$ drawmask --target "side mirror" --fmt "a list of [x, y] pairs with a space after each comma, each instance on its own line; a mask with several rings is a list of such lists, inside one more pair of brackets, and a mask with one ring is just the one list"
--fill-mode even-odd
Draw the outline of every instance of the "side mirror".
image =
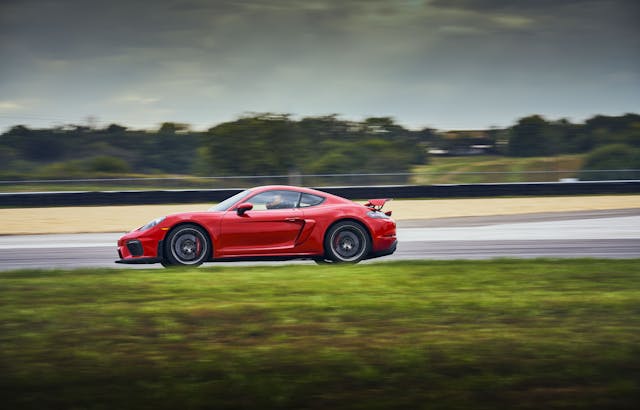
[[237, 214], [240, 216], [244, 215], [245, 213], [246, 212], [253, 209], [253, 205], [250, 203], [241, 203], [236, 209]]

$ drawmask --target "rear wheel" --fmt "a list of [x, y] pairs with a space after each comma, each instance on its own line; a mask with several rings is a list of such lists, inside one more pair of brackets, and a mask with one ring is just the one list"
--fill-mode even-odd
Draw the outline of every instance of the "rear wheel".
[[165, 242], [165, 260], [162, 261], [162, 265], [166, 267], [179, 265], [186, 266], [198, 266], [208, 259], [211, 252], [211, 244], [207, 233], [200, 226], [190, 224], [181, 225], [173, 229], [169, 234]]
[[354, 221], [342, 221], [332, 226], [328, 231], [325, 238], [325, 248], [326, 256], [330, 261], [339, 262], [356, 263], [363, 259], [367, 254], [371, 246], [369, 236], [364, 227], [360, 224]]

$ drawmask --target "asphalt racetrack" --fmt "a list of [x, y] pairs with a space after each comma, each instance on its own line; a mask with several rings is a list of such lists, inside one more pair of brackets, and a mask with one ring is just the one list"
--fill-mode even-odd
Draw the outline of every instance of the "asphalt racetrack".
[[[582, 257], [611, 258], [640, 258], [640, 209], [617, 210], [530, 214], [505, 216], [462, 217], [433, 219], [407, 220], [398, 223], [398, 251], [394, 254], [373, 261], [424, 259], [473, 259], [550, 257], [555, 258]], [[43, 269], [91, 267], [136, 268], [162, 267], [158, 265], [120, 265], [113, 263], [117, 258], [116, 241], [123, 233], [100, 233], [93, 234], [11, 235], [0, 236], [0, 270], [39, 268]], [[294, 263], [314, 263], [310, 261], [298, 262], [264, 262], [273, 264]], [[254, 265], [260, 262], [242, 263]]]

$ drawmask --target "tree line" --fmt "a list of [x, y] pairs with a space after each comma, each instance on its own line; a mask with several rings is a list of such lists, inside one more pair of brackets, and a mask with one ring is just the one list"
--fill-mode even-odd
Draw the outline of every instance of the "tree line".
[[567, 120], [549, 121], [538, 115], [521, 118], [511, 127], [469, 132], [442, 132], [429, 128], [409, 130], [388, 117], [374, 117], [361, 121], [347, 121], [335, 116], [309, 117], [296, 120], [289, 115], [268, 113], [250, 115], [217, 125], [204, 132], [193, 131], [185, 124], [165, 122], [156, 130], [133, 130], [115, 123], [101, 129], [84, 126], [67, 126], [44, 129], [34, 129], [19, 124], [0, 135], [0, 175], [5, 179], [98, 177], [112, 175], [151, 174], [168, 174], [214, 176], [237, 175], [284, 175], [290, 173], [313, 174], [409, 172], [413, 166], [429, 163], [428, 149], [438, 148], [450, 150], [482, 145], [489, 154], [519, 157], [593, 152], [584, 165], [598, 169], [640, 168], [640, 115], [606, 116], [598, 115], [578, 125]]

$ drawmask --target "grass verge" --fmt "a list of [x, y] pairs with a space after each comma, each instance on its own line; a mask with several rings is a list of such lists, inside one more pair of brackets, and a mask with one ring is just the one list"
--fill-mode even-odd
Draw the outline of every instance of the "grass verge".
[[519, 158], [486, 155], [459, 157], [433, 157], [428, 165], [415, 166], [413, 172], [417, 174], [412, 177], [412, 183], [419, 184], [481, 183], [539, 182], [553, 182], [563, 178], [575, 178], [579, 174], [585, 155], [577, 154], [573, 155], [560, 155], [552, 157], [541, 157]]
[[217, 267], [186, 270], [129, 270], [19, 271], [0, 272], [0, 390], [5, 408], [152, 408], [375, 408], [632, 408], [640, 399], [640, 260], [538, 260], [396, 262], [350, 266]]

